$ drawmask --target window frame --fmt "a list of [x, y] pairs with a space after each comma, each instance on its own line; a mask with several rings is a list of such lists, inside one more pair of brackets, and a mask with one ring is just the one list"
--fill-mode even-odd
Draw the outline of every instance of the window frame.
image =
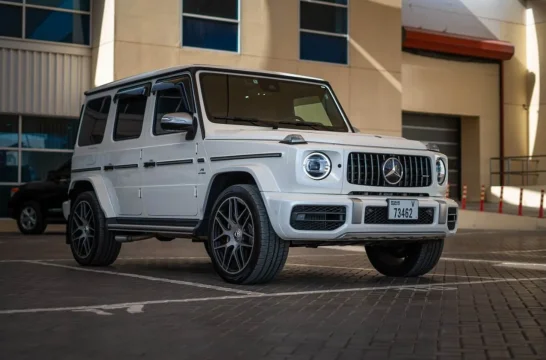
[[[237, 20], [231, 19], [212, 16], [187, 13], [184, 12], [184, 0], [179, 0], [181, 6], [180, 29], [179, 33], [180, 35], [180, 40], [181, 48], [186, 49], [190, 49], [206, 51], [222, 52], [230, 54], [241, 54], [241, 0], [236, 0], [238, 8], [237, 11]], [[188, 17], [192, 18], [226, 23], [237, 24], [237, 51], [233, 51], [227, 50], [199, 47], [184, 45], [183, 38], [184, 21], [184, 17]]]
[[[22, 22], [21, 37], [16, 37], [0, 36], [1, 39], [32, 42], [44, 44], [54, 44], [64, 46], [68, 46], [84, 48], [91, 48], [93, 43], [93, 33], [92, 29], [93, 19], [93, 0], [90, 0], [90, 10], [86, 11], [71, 9], [67, 9], [48, 6], [31, 4], [27, 3], [27, 0], [21, 0], [21, 3], [4, 0], [0, 0], [0, 5], [10, 5], [22, 8]], [[60, 42], [27, 38], [26, 29], [26, 9], [29, 8], [45, 10], [70, 13], [70, 14], [89, 15], [89, 44], [81, 44]]]
[[[349, 44], [350, 36], [350, 0], [348, 0], [346, 5], [342, 4], [338, 4], [326, 1], [316, 0], [298, 0], [298, 57], [299, 61], [305, 61], [318, 63], [323, 64], [346, 66], [350, 66], [350, 48]], [[347, 33], [345, 34], [305, 29], [301, 27], [301, 19], [302, 13], [301, 6], [302, 2], [335, 7], [346, 8], [347, 10]], [[301, 56], [301, 32], [312, 34], [342, 38], [346, 39], [347, 60], [345, 63], [333, 62], [318, 60], [303, 59]]]
[[[188, 90], [192, 93], [191, 94], [187, 94], [190, 107], [192, 107], [194, 112], [192, 115], [196, 114], [195, 113], [196, 105], [194, 99], [194, 86], [191, 74], [189, 73], [183, 73], [174, 77], [163, 78], [156, 80], [154, 85], [159, 83], [166, 82], [173, 80], [181, 79], [186, 77], [189, 79], [190, 87]], [[153, 137], [157, 137], [167, 135], [185, 133], [186, 131], [175, 130], [160, 134], [156, 133], [157, 116], [158, 104], [158, 96], [159, 90], [154, 93], [154, 100], [153, 107], [154, 105], [152, 124], [151, 133]]]
[[[151, 81], [146, 83], [137, 85], [121, 89], [117, 91], [113, 98], [113, 102], [115, 105], [115, 110], [114, 121], [111, 134], [111, 140], [115, 143], [120, 142], [140, 139], [142, 137], [145, 121], [146, 123], [146, 116], [149, 104], [151, 84]], [[146, 102], [143, 115], [142, 126], [139, 135], [135, 137], [128, 137], [120, 139], [116, 139], [116, 133], [119, 120], [119, 102], [124, 94], [129, 98], [139, 96], [143, 96], [146, 98]]]

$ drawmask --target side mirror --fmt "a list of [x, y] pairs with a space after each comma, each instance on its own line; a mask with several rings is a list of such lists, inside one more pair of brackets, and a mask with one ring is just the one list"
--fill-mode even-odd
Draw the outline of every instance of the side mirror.
[[360, 133], [361, 132], [360, 129], [359, 129], [355, 127], [353, 127], [353, 128], [355, 132], [356, 133]]
[[193, 117], [188, 113], [170, 113], [164, 115], [161, 119], [161, 125], [162, 129], [166, 130], [183, 131], [189, 131], [193, 129]]
[[195, 136], [196, 131], [196, 127], [193, 116], [191, 114], [184, 112], [177, 113], [170, 113], [166, 114], [161, 118], [160, 125], [163, 130], [180, 131], [186, 131], [186, 140], [192, 140]]

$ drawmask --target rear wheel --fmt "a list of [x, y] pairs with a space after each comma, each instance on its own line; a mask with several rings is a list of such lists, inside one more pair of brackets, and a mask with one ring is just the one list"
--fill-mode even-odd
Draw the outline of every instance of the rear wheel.
[[31, 234], [33, 235], [42, 234], [45, 230], [47, 226], [47, 223], [43, 215], [40, 205], [36, 202], [26, 202], [19, 210], [17, 218], [17, 224], [19, 229], [21, 233], [29, 235]]
[[262, 198], [256, 186], [252, 185], [234, 185], [225, 190], [217, 199], [212, 211], [209, 225], [208, 250], [217, 273], [227, 282], [239, 284], [249, 284], [264, 283], [273, 279], [283, 268], [287, 258], [290, 244], [279, 238], [271, 226]]
[[441, 256], [444, 243], [444, 239], [431, 240], [431, 241], [411, 243], [398, 246], [370, 245], [366, 247], [366, 253], [369, 260], [376, 270], [386, 276], [401, 277], [414, 277], [423, 275], [429, 272], [435, 267]]
[[107, 229], [105, 217], [97, 198], [94, 192], [89, 191], [80, 194], [75, 200], [69, 216], [67, 228], [67, 234], [74, 259], [80, 264], [86, 266], [107, 266], [113, 263], [119, 254], [121, 247], [121, 243], [115, 241], [114, 236]]

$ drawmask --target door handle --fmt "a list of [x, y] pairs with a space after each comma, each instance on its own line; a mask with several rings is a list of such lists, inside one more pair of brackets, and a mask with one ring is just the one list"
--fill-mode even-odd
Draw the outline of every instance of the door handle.
[[148, 161], [143, 163], [144, 168], [154, 167], [156, 166], [156, 162], [152, 160]]
[[105, 170], [103, 171], [109, 171], [114, 170], [114, 166], [111, 164], [107, 164], [109, 165], [105, 165], [103, 169]]

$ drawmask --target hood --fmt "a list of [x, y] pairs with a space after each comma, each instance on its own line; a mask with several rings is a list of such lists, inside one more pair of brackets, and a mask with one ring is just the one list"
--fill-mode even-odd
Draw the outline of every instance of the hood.
[[294, 134], [299, 134], [309, 143], [317, 143], [332, 144], [344, 146], [355, 146], [402, 149], [413, 150], [427, 150], [426, 145], [419, 141], [410, 140], [400, 137], [378, 135], [359, 133], [345, 133], [321, 131], [313, 131], [297, 129], [281, 129], [275, 130], [271, 129], [263, 130], [256, 130], [255, 128], [243, 129], [238, 127], [231, 129], [215, 129], [206, 135], [207, 140], [239, 140], [262, 141], [282, 141], [287, 135]]

